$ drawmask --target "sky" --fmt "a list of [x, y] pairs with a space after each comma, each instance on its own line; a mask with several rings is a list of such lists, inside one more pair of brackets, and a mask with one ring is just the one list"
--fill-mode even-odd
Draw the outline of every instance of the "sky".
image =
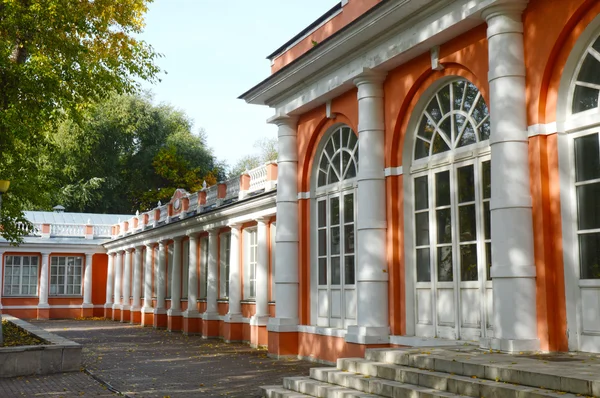
[[140, 37], [165, 56], [156, 62], [167, 74], [161, 76], [162, 82], [155, 85], [145, 84], [145, 89], [152, 90], [155, 103], [168, 103], [183, 111], [194, 120], [194, 131], [204, 127], [207, 133], [207, 141], [217, 159], [226, 161], [231, 166], [244, 155], [256, 153], [254, 143], [261, 138], [277, 136], [277, 128], [265, 122], [275, 111], [265, 106], [251, 105], [236, 98], [270, 75], [270, 61], [265, 58], [340, 1], [337, 0], [154, 0], [146, 16], [146, 29]]

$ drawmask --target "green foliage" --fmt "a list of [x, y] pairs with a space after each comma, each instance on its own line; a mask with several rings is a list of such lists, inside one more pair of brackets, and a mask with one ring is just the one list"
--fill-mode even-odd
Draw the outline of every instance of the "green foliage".
[[264, 138], [258, 140], [253, 144], [258, 153], [254, 154], [246, 155], [240, 159], [229, 169], [228, 178], [232, 178], [240, 175], [246, 170], [250, 170], [270, 161], [276, 161], [278, 156], [278, 145], [277, 138]]
[[[134, 37], [143, 30], [143, 17], [150, 0], [11, 0], [0, 0], [0, 178], [11, 180], [10, 190], [4, 197], [0, 222], [3, 226], [2, 236], [13, 243], [19, 243], [24, 231], [17, 229], [16, 222], [23, 221], [22, 208], [41, 209], [51, 207], [51, 195], [45, 193], [53, 189], [52, 181], [47, 179], [49, 148], [48, 137], [53, 135], [60, 121], [66, 116], [78, 122], [82, 111], [91, 103], [107, 97], [111, 93], [132, 93], [139, 89], [141, 80], [155, 81], [159, 70], [153, 63], [158, 54], [148, 45]], [[89, 182], [89, 195], [93, 195], [95, 183]], [[84, 199], [91, 202], [92, 196]]]
[[50, 172], [55, 185], [63, 187], [52, 195], [52, 201], [63, 205], [70, 211], [105, 213], [129, 213], [154, 207], [159, 200], [164, 202], [169, 199], [178, 187], [192, 192], [200, 189], [204, 180], [211, 184], [222, 178], [224, 174], [207, 146], [204, 131], [197, 134], [192, 133], [193, 124], [184, 113], [165, 105], [153, 105], [150, 97], [115, 95], [106, 100], [87, 109], [79, 123], [69, 120], [62, 123], [53, 138], [53, 147], [50, 164], [55, 168]]

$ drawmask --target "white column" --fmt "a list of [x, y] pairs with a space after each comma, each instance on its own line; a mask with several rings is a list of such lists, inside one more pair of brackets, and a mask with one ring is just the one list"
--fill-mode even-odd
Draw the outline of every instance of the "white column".
[[143, 305], [142, 312], [147, 313], [153, 312], [152, 301], [152, 268], [153, 252], [154, 248], [153, 244], [149, 243], [145, 245], [145, 256], [144, 279], [144, 301]]
[[225, 321], [230, 323], [241, 322], [242, 318], [241, 309], [241, 290], [240, 267], [240, 246], [241, 224], [230, 224], [231, 231], [230, 248], [229, 277], [229, 311], [225, 319]]
[[356, 277], [357, 299], [357, 326], [349, 326], [346, 341], [364, 344], [383, 343], [387, 342], [389, 331], [388, 308], [388, 279], [386, 255], [386, 216], [384, 164], [385, 152], [383, 85], [386, 75], [365, 69], [363, 74], [353, 81], [358, 88], [358, 110], [359, 118], [358, 129], [359, 151], [357, 202], [357, 261]]
[[173, 240], [173, 263], [171, 269], [171, 306], [168, 315], [171, 316], [181, 316], [181, 275], [182, 243], [182, 237], [175, 237]]
[[92, 300], [92, 261], [93, 253], [86, 253], [85, 256], [86, 262], [85, 260], [84, 281], [84, 289], [83, 308], [89, 308], [93, 307]]
[[194, 317], [198, 315], [197, 307], [198, 293], [198, 233], [188, 234], [189, 240], [189, 268], [187, 278], [188, 276], [188, 307], [184, 314], [184, 317]]
[[298, 321], [298, 310], [299, 290], [298, 267], [298, 198], [297, 179], [297, 118], [284, 116], [274, 118], [270, 121], [278, 126], [278, 178], [277, 201], [277, 219], [278, 227], [276, 231], [276, 262], [278, 266], [275, 283], [276, 317], [269, 319], [268, 330], [276, 332], [289, 332], [297, 330]]
[[106, 299], [105, 308], [112, 308], [113, 303], [114, 289], [114, 252], [109, 251], [108, 254], [107, 278], [106, 287]]
[[114, 297], [113, 310], [120, 309], [121, 299], [122, 276], [123, 250], [117, 251], [115, 261], [115, 266], [114, 289]]
[[[6, 253], [2, 250], [0, 250], [0, 311], [2, 308], [2, 300], [1, 302], [3, 287], [3, 276], [5, 267], [4, 264], [4, 253]], [[0, 333], [0, 345], [2, 345], [2, 333]], [[0, 326], [1, 324], [2, 319], [1, 314], [1, 310], [0, 312]]]
[[132, 249], [128, 248], [125, 252], [123, 268], [123, 273], [122, 304], [121, 309], [126, 311], [130, 309], [131, 300], [130, 302], [131, 295], [131, 255]]
[[166, 313], [166, 307], [165, 303], [166, 293], [166, 241], [164, 240], [159, 242], [158, 260], [156, 263], [156, 281], [155, 279], [157, 293], [155, 313], [158, 314], [162, 314]]
[[269, 218], [265, 217], [256, 220], [258, 224], [257, 233], [257, 253], [256, 276], [256, 294], [255, 298], [256, 306], [256, 312], [251, 321], [251, 325], [266, 325], [269, 317], [268, 306], [268, 260], [269, 256], [268, 249], [268, 234], [267, 223], [269, 222]]
[[489, 343], [492, 348], [510, 352], [530, 351], [539, 349], [536, 310], [536, 274], [534, 254], [528, 147], [527, 115], [522, 13], [527, 4], [527, 0], [511, 0], [485, 10], [483, 15], [488, 25], [489, 75], [491, 122], [491, 150], [492, 186], [491, 207], [492, 267], [494, 311], [494, 337]]
[[39, 297], [39, 301], [38, 308], [49, 308], [48, 300], [49, 278], [49, 266], [50, 268], [49, 259], [50, 252], [41, 252], [42, 258], [40, 278]]
[[218, 264], [217, 260], [218, 250], [218, 244], [217, 240], [218, 236], [218, 229], [213, 229], [209, 231], [208, 250], [208, 262], [207, 285], [207, 304], [206, 311], [203, 317], [206, 320], [213, 320], [218, 319], [217, 295], [218, 289]]
[[143, 252], [144, 246], [136, 246], [135, 249], [134, 263], [133, 278], [133, 285], [132, 292], [133, 299], [131, 311], [139, 311], [141, 307], [141, 294], [142, 268]]

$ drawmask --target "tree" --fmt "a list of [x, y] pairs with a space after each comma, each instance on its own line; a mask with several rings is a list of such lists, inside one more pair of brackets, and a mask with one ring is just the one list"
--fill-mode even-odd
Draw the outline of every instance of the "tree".
[[200, 189], [204, 180], [212, 184], [225, 175], [207, 146], [204, 130], [194, 135], [192, 121], [182, 112], [165, 105], [154, 105], [150, 97], [115, 95], [104, 101], [88, 108], [78, 124], [68, 119], [61, 124], [53, 138], [52, 152], [50, 156], [51, 181], [62, 188], [53, 192], [52, 201], [64, 205], [68, 210], [104, 213], [129, 213], [154, 207], [159, 200], [164, 201], [169, 199], [177, 188], [195, 191]]
[[230, 178], [241, 175], [246, 170], [250, 170], [270, 161], [276, 161], [278, 156], [278, 146], [277, 138], [264, 138], [257, 140], [254, 144], [254, 148], [258, 150], [258, 153], [246, 155], [240, 159], [229, 169], [228, 176]]
[[4, 198], [1, 219], [3, 237], [17, 244], [24, 233], [15, 224], [24, 220], [21, 209], [26, 208], [48, 208], [50, 196], [43, 193], [52, 186], [45, 176], [45, 153], [49, 144], [48, 140], [54, 133], [60, 121], [67, 115], [77, 123], [81, 113], [91, 103], [104, 98], [113, 93], [132, 93], [139, 89], [141, 80], [155, 81], [160, 70], [153, 64], [158, 54], [147, 44], [134, 37], [143, 29], [148, 0], [3, 0], [0, 4], [0, 178], [11, 180], [11, 188]]

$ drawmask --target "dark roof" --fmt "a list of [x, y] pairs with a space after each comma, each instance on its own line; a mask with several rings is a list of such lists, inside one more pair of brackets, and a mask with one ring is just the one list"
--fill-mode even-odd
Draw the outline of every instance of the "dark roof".
[[337, 12], [343, 8], [340, 2], [303, 30], [280, 47], [271, 54], [266, 57], [270, 60], [272, 59], [281, 53], [292, 44], [303, 37], [309, 32], [319, 25], [324, 21]]

